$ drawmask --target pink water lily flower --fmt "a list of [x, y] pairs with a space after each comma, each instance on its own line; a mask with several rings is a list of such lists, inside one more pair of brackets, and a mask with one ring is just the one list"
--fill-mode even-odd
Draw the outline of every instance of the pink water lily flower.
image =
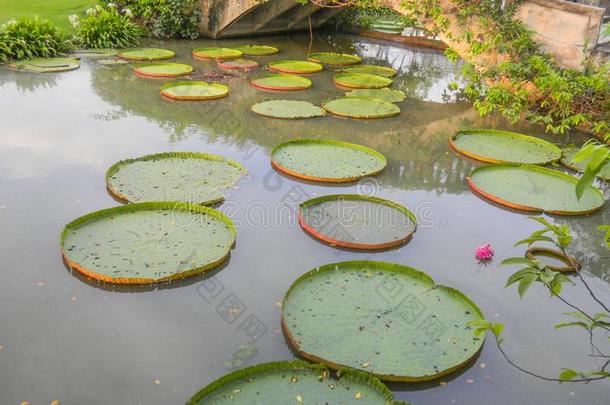
[[475, 249], [475, 256], [477, 260], [482, 261], [488, 261], [492, 259], [495, 253], [490, 244], [485, 244], [480, 246]]

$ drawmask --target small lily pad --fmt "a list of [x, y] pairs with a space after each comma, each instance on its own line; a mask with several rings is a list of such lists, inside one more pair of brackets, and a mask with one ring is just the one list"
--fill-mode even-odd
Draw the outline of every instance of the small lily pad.
[[254, 69], [259, 66], [258, 62], [249, 59], [239, 58], [238, 59], [220, 60], [218, 62], [218, 66], [224, 69], [233, 70], [245, 70], [245, 71]]
[[114, 66], [125, 65], [129, 63], [125, 60], [121, 59], [98, 59], [96, 62], [101, 65], [106, 66]]
[[334, 82], [338, 85], [344, 87], [360, 89], [377, 89], [389, 86], [393, 83], [393, 80], [389, 78], [375, 75], [362, 73], [339, 73], [334, 76]]
[[401, 91], [384, 88], [382, 89], [357, 89], [346, 93], [346, 97], [370, 97], [380, 99], [389, 102], [394, 103], [403, 102], [406, 98], [406, 94]]
[[160, 91], [163, 96], [176, 100], [187, 100], [194, 101], [219, 99], [228, 96], [230, 89], [226, 86], [219, 83], [210, 83], [199, 81], [184, 81], [182, 82], [174, 82], [165, 84]]
[[290, 287], [283, 302], [282, 327], [286, 340], [299, 357], [325, 364], [332, 368], [349, 367], [369, 373], [383, 380], [412, 382], [432, 380], [465, 366], [481, 351], [485, 336], [476, 337], [469, 322], [484, 319], [482, 312], [469, 298], [455, 289], [437, 284], [426, 274], [416, 269], [398, 264], [369, 261], [351, 261], [324, 265], [301, 276]]
[[149, 64], [137, 66], [134, 71], [137, 75], [142, 77], [163, 78], [186, 76], [193, 72], [193, 67], [189, 65], [176, 63], [158, 63], [154, 64]]
[[309, 102], [293, 100], [270, 100], [255, 104], [250, 109], [257, 114], [272, 118], [287, 119], [299, 119], [325, 116], [326, 114], [325, 110]]
[[254, 87], [265, 90], [293, 91], [309, 89], [312, 85], [311, 80], [297, 75], [278, 73], [273, 73], [251, 79], [251, 83]]
[[234, 59], [239, 58], [243, 56], [243, 52], [236, 49], [216, 47], [209, 47], [207, 48], [198, 48], [193, 50], [193, 56], [198, 59]]
[[[567, 168], [580, 173], [584, 172], [589, 163], [590, 160], [586, 160], [581, 162], [576, 162], [573, 160], [574, 156], [578, 151], [580, 149], [573, 147], [562, 149], [562, 157], [560, 163]], [[605, 181], [610, 181], [610, 163], [607, 163], [601, 170], [596, 177]]]
[[483, 162], [492, 163], [545, 164], [557, 162], [561, 157], [561, 150], [550, 142], [534, 137], [518, 133], [488, 129], [468, 129], [470, 130], [458, 131], [450, 140], [450, 146], [458, 153]]
[[66, 226], [61, 235], [61, 250], [65, 262], [70, 268], [97, 280], [120, 284], [147, 284], [164, 282], [183, 278], [210, 270], [224, 261], [235, 243], [236, 231], [230, 219], [219, 211], [206, 207], [179, 202], [151, 202], [121, 206], [94, 212], [77, 219]]
[[383, 118], [395, 116], [400, 114], [400, 108], [394, 104], [383, 100], [367, 97], [345, 97], [332, 100], [327, 102], [322, 105], [324, 109], [334, 115], [351, 118], [364, 119]]
[[300, 204], [298, 214], [299, 223], [304, 230], [318, 239], [333, 246], [363, 250], [377, 250], [393, 248], [403, 245], [410, 240], [417, 227], [417, 221], [414, 214], [403, 205], [384, 199], [355, 194], [336, 194], [312, 199]]
[[341, 72], [346, 73], [352, 73], [371, 74], [384, 77], [390, 78], [396, 76], [397, 72], [395, 69], [389, 67], [373, 65], [362, 65], [358, 66], [348, 67], [341, 70]]
[[320, 52], [318, 53], [313, 53], [308, 55], [308, 60], [313, 62], [326, 64], [334, 66], [345, 66], [359, 64], [361, 60], [360, 56], [347, 54], [331, 52]]
[[55, 73], [69, 71], [77, 69], [80, 67], [80, 62], [74, 58], [34, 58], [27, 60], [13, 62], [8, 65], [10, 69], [34, 73]]
[[292, 60], [279, 60], [268, 63], [268, 69], [274, 71], [283, 73], [300, 74], [308, 74], [315, 73], [319, 72], [323, 70], [323, 65], [313, 62], [308, 61]]
[[101, 58], [107, 58], [105, 59], [111, 58], [117, 55], [119, 51], [115, 49], [82, 49], [76, 50], [69, 54], [77, 58], [94, 58], [92, 59]]
[[363, 177], [377, 174], [384, 170], [387, 164], [386, 158], [375, 150], [356, 144], [331, 140], [305, 139], [299, 139], [280, 144], [273, 149], [271, 156], [273, 167], [285, 173], [298, 178], [314, 181], [339, 183], [355, 181]]
[[120, 52], [118, 56], [124, 59], [136, 61], [149, 61], [164, 60], [171, 59], [175, 57], [175, 52], [167, 49], [153, 48], [144, 48], [142, 49], [132, 50]]
[[185, 201], [198, 204], [209, 205], [223, 201], [224, 197], [220, 190], [232, 187], [242, 175], [246, 173], [246, 169], [239, 163], [217, 155], [188, 152], [167, 152], [121, 161], [110, 167], [106, 175], [107, 187], [110, 193], [119, 200], [127, 203], [150, 201]]
[[604, 195], [596, 188], [590, 186], [585, 190], [581, 199], [577, 198], [575, 190], [578, 179], [560, 171], [538, 166], [527, 165], [496, 164], [481, 167], [474, 170], [468, 180], [469, 184], [473, 191], [491, 201], [511, 208], [528, 212], [545, 212], [549, 214], [564, 215], [585, 215], [600, 209], [604, 203]]
[[193, 396], [186, 405], [278, 405], [282, 404], [339, 405], [357, 404], [366, 405], [407, 405], [402, 402], [394, 400], [394, 395], [380, 380], [365, 373], [354, 370], [342, 370], [341, 374], [333, 375], [322, 365], [296, 361], [286, 361], [261, 364], [236, 371], [213, 382]]
[[242, 55], [253, 56], [265, 56], [277, 54], [280, 50], [277, 48], [272, 46], [262, 45], [244, 45], [233, 48], [240, 51], [244, 54]]

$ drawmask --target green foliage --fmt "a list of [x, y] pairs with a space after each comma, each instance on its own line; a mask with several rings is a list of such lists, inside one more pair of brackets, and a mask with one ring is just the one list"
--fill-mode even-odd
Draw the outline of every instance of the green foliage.
[[116, 1], [110, 0], [100, 0], [104, 3], [115, 3], [119, 9], [123, 10], [127, 9], [135, 16], [137, 21], [150, 32], [151, 35], [158, 38], [171, 38], [176, 37], [194, 39], [199, 37], [199, 26], [202, 16], [199, 0], [120, 0]]
[[566, 327], [571, 327], [576, 326], [581, 327], [587, 331], [590, 332], [597, 328], [604, 327], [610, 327], [610, 322], [606, 321], [606, 319], [610, 319], [610, 314], [604, 312], [600, 312], [596, 314], [591, 317], [586, 316], [580, 312], [568, 312], [563, 314], [579, 319], [576, 321], [560, 323], [555, 325], [555, 329], [558, 329]]
[[[572, 238], [570, 229], [567, 225], [561, 226], [554, 225], [542, 217], [538, 216], [531, 216], [528, 218], [542, 224], [545, 228], [534, 232], [527, 238], [516, 243], [515, 247], [526, 243], [529, 247], [535, 242], [549, 242], [563, 250], [567, 248], [571, 242]], [[547, 236], [550, 232], [552, 236]]]
[[582, 176], [577, 185], [576, 190], [577, 197], [581, 198], [585, 191], [594, 181], [597, 175], [605, 165], [610, 164], [610, 147], [598, 143], [594, 141], [589, 141], [575, 154], [573, 160], [578, 163], [587, 161], [588, 163]]
[[479, 337], [488, 331], [490, 331], [496, 338], [499, 343], [503, 342], [502, 334], [504, 329], [504, 325], [500, 323], [492, 323], [485, 319], [481, 319], [479, 320], [473, 320], [467, 323], [467, 326], [473, 328], [473, 332], [475, 337]]
[[70, 49], [70, 42], [66, 39], [61, 31], [48, 21], [37, 18], [24, 17], [17, 20], [12, 20], [0, 27], [0, 62], [6, 62], [12, 60], [19, 60], [30, 59], [36, 57], [53, 57], [62, 55]]
[[85, 17], [81, 19], [73, 15], [70, 18], [76, 30], [74, 41], [80, 47], [97, 49], [118, 48], [128, 48], [137, 45], [142, 34], [142, 31], [132, 20], [130, 12], [119, 12], [116, 6], [110, 4], [105, 7], [99, 6], [87, 10]]

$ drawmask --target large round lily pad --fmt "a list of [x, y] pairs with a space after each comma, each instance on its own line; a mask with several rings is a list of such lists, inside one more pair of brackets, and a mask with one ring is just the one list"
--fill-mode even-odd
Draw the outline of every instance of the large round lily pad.
[[326, 64], [336, 66], [345, 66], [357, 64], [361, 63], [361, 58], [356, 55], [347, 54], [331, 52], [320, 52], [316, 53], [308, 54], [308, 60], [313, 62]]
[[334, 115], [345, 117], [364, 119], [383, 118], [394, 116], [400, 114], [400, 108], [394, 104], [380, 99], [365, 97], [345, 97], [332, 100], [327, 102], [322, 105], [324, 109]]
[[34, 73], [55, 73], [69, 71], [77, 69], [80, 67], [80, 62], [74, 58], [34, 58], [27, 60], [13, 62], [8, 65], [10, 69]]
[[107, 187], [110, 193], [116, 198], [121, 201], [130, 203], [148, 201], [186, 201], [192, 203], [208, 205], [220, 202], [225, 199], [220, 190], [233, 187], [239, 178], [246, 173], [246, 169], [239, 163], [217, 155], [189, 152], [167, 152], [121, 161], [110, 167], [106, 175]]
[[[590, 161], [590, 159], [585, 160], [581, 162], [575, 162], [573, 159], [575, 154], [577, 153], [579, 149], [574, 147], [570, 147], [562, 150], [562, 157], [560, 163], [564, 166], [570, 169], [580, 173], [584, 172]], [[610, 181], [610, 162], [600, 169], [602, 170], [598, 173], [597, 178], [606, 181]]]
[[277, 61], [273, 61], [268, 64], [268, 69], [274, 71], [283, 73], [302, 74], [308, 74], [315, 73], [319, 72], [323, 70], [323, 65], [313, 62], [308, 61], [290, 60], [279, 60]]
[[363, 177], [374, 175], [383, 171], [387, 164], [386, 158], [375, 150], [356, 144], [331, 140], [305, 139], [299, 139], [280, 144], [271, 153], [271, 162], [274, 167], [282, 172], [298, 178], [314, 181], [339, 183], [355, 181]]
[[236, 231], [231, 220], [219, 211], [207, 207], [177, 202], [153, 202], [121, 206], [90, 213], [66, 225], [61, 235], [61, 247], [64, 260], [69, 267], [97, 280], [121, 284], [146, 284], [169, 281], [186, 277], [212, 269], [225, 260], [235, 242]]
[[377, 378], [355, 370], [342, 370], [341, 376], [332, 376], [327, 368], [319, 364], [311, 364], [300, 361], [266, 363], [242, 369], [227, 375], [213, 382], [193, 396], [186, 405], [273, 405], [278, 404], [345, 405], [357, 404], [366, 405], [406, 405], [402, 402], [395, 401], [393, 393]]
[[339, 73], [334, 76], [334, 82], [338, 85], [343, 87], [361, 89], [377, 89], [389, 86], [393, 83], [392, 79], [386, 77], [369, 74], [359, 73]]
[[145, 49], [130, 50], [121, 52], [117, 55], [124, 59], [138, 61], [151, 61], [171, 59], [175, 56], [175, 52], [167, 49], [153, 48], [143, 48]]
[[234, 59], [239, 58], [243, 56], [243, 52], [236, 49], [215, 47], [209, 47], [207, 48], [198, 48], [193, 50], [193, 56], [198, 59]]
[[491, 163], [546, 164], [556, 162], [561, 158], [561, 150], [551, 143], [535, 137], [512, 132], [487, 129], [472, 129], [457, 132], [450, 140], [450, 145], [456, 152], [480, 161]]
[[397, 247], [404, 244], [410, 240], [417, 227], [417, 221], [414, 214], [403, 205], [384, 199], [356, 194], [337, 194], [315, 198], [300, 204], [298, 214], [298, 222], [304, 230], [318, 239], [333, 246], [364, 250], [377, 250]]
[[185, 81], [181, 82], [174, 82], [165, 84], [160, 91], [163, 96], [176, 100], [188, 100], [192, 101], [209, 100], [217, 99], [225, 97], [229, 94], [229, 87], [218, 83], [211, 83], [199, 81]]
[[262, 45], [244, 45], [233, 48], [240, 51], [244, 54], [242, 55], [253, 56], [265, 56], [277, 54], [280, 50], [277, 48], [272, 46]]
[[577, 198], [575, 190], [578, 179], [563, 172], [539, 166], [527, 165], [498, 164], [480, 167], [474, 170], [468, 180], [470, 187], [478, 194], [496, 203], [515, 209], [530, 212], [543, 212], [560, 215], [583, 215], [596, 211], [604, 205], [604, 195], [597, 189], [591, 186], [586, 189], [581, 199]]
[[353, 261], [325, 265], [303, 275], [292, 284], [283, 301], [282, 326], [287, 341], [299, 356], [312, 361], [321, 362], [333, 368], [350, 367], [371, 373], [381, 379], [393, 381], [422, 381], [434, 379], [452, 372], [465, 365], [478, 354], [483, 344], [483, 337], [476, 338], [468, 322], [485, 318], [478, 307], [466, 296], [453, 288], [438, 285], [426, 274], [413, 268], [397, 264], [368, 261]]
[[312, 81], [307, 78], [291, 74], [273, 73], [251, 79], [251, 83], [254, 87], [265, 90], [293, 91], [309, 89], [312, 85]]
[[218, 62], [218, 66], [224, 69], [233, 70], [242, 70], [246, 71], [250, 70], [255, 69], [259, 66], [259, 63], [253, 60], [241, 58], [236, 59], [220, 60]]
[[272, 118], [287, 119], [296, 119], [311, 118], [325, 116], [326, 113], [324, 109], [306, 101], [288, 100], [270, 100], [254, 104], [251, 108], [252, 111], [257, 114]]
[[362, 65], [358, 66], [354, 66], [345, 68], [340, 71], [346, 73], [354, 73], [371, 74], [389, 78], [396, 76], [397, 72], [396, 70], [390, 67], [381, 66], [373, 65]]
[[150, 64], [137, 66], [134, 71], [137, 75], [143, 77], [164, 78], [185, 76], [191, 74], [193, 71], [193, 67], [189, 65], [176, 63], [156, 63], [154, 64]]
[[381, 89], [357, 89], [346, 93], [346, 97], [370, 97], [380, 99], [388, 102], [395, 103], [404, 101], [406, 99], [406, 95], [403, 91], [393, 90], [386, 88]]

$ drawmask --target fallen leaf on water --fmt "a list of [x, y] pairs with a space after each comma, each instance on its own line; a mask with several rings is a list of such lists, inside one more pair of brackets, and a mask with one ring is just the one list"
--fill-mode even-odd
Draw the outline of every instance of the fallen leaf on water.
[[480, 368], [486, 368], [486, 363], [481, 363], [480, 366]]
[[468, 379], [464, 381], [468, 384], [472, 384], [476, 381], [473, 379]]
[[74, 295], [71, 299], [72, 302], [76, 302], [78, 298], [75, 296]]
[[60, 405], [60, 404], [59, 400], [54, 400], [49, 404], [52, 405]]
[[161, 383], [162, 382], [158, 379], [157, 379], [153, 382], [157, 385], [160, 385]]
[[299, 395], [297, 396], [296, 397], [297, 402], [303, 402], [303, 398]]
[[36, 285], [36, 286], [41, 287], [45, 286], [45, 283], [43, 282], [38, 282]]

